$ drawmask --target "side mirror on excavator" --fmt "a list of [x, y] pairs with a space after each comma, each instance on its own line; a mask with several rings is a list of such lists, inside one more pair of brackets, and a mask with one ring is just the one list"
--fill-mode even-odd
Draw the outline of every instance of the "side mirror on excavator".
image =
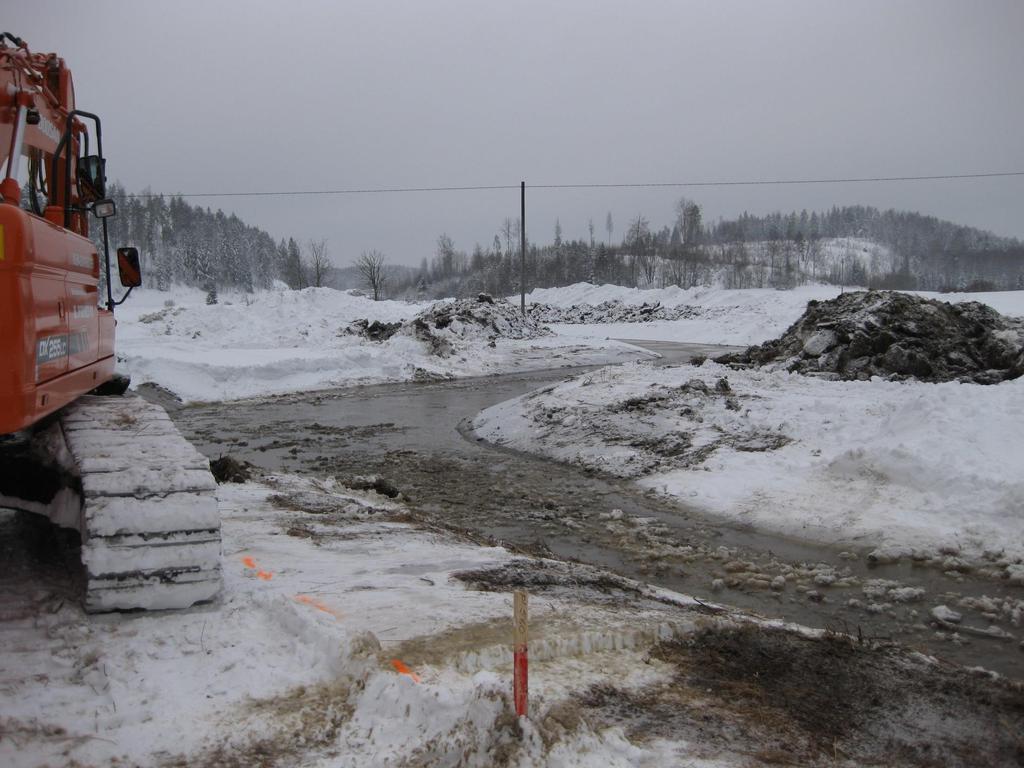
[[134, 247], [121, 247], [117, 249], [117, 258], [120, 281], [123, 287], [130, 288], [138, 287], [142, 285], [140, 262], [138, 249]]

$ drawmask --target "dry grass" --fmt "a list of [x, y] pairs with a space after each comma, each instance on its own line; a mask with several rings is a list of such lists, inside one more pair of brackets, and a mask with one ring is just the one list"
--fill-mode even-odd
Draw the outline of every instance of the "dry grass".
[[[328, 748], [334, 744], [343, 725], [352, 717], [351, 697], [360, 686], [347, 680], [294, 688], [281, 696], [251, 701], [237, 718], [243, 722], [256, 720], [261, 726], [250, 730], [261, 735], [240, 743], [233, 739], [228, 743], [214, 745], [197, 755], [172, 757], [163, 763], [163, 768], [274, 768], [278, 766], [302, 764], [302, 757]], [[237, 730], [237, 726], [224, 729], [229, 732]]]

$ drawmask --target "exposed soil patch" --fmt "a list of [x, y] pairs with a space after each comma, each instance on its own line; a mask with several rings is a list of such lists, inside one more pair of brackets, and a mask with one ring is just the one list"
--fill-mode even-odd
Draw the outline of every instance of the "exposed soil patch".
[[252, 467], [250, 463], [237, 460], [228, 455], [210, 461], [210, 470], [218, 483], [244, 483], [250, 480]]
[[377, 475], [370, 475], [368, 476], [358, 476], [342, 479], [340, 482], [346, 487], [354, 490], [365, 491], [373, 491], [383, 496], [394, 499], [399, 497], [401, 492], [395, 483], [387, 478]]
[[401, 329], [403, 323], [399, 322], [388, 323], [375, 320], [371, 322], [365, 319], [356, 319], [342, 330], [343, 335], [356, 335], [371, 341], [380, 342], [387, 340]]
[[[489, 647], [508, 646], [510, 636], [510, 622], [507, 618], [473, 623], [452, 627], [439, 633], [414, 638], [405, 641], [389, 650], [387, 657], [401, 659], [414, 669], [423, 665], [441, 666], [462, 654], [476, 652]], [[530, 625], [531, 636], [535, 639], [545, 633], [546, 622], [535, 620]], [[382, 663], [386, 663], [386, 659], [382, 659]]]
[[349, 522], [374, 517], [389, 516], [393, 514], [391, 511], [379, 508], [369, 503], [363, 503], [350, 499], [343, 499], [326, 494], [297, 491], [273, 495], [268, 500], [279, 509], [302, 513], [318, 518], [317, 522]]
[[[525, 407], [536, 429], [553, 442], [568, 445], [585, 445], [596, 437], [609, 446], [622, 446], [631, 450], [618, 453], [616, 461], [610, 461], [603, 451], [589, 451], [581, 462], [595, 469], [628, 478], [639, 478], [656, 472], [701, 466], [721, 448], [750, 452], [774, 451], [790, 443], [792, 438], [778, 431], [768, 431], [732, 417], [727, 419], [728, 429], [721, 427], [709, 414], [735, 412], [757, 407], [759, 396], [756, 392], [735, 392], [727, 377], [719, 377], [713, 384], [694, 377], [678, 385], [651, 384], [640, 394], [631, 394], [604, 405], [581, 405], [556, 396], [547, 397], [554, 388], [542, 389], [526, 398]], [[591, 386], [592, 378], [582, 377], [583, 386]]]
[[924, 766], [1024, 765], [1024, 693], [1020, 685], [945, 666], [895, 648], [861, 645], [843, 635], [812, 639], [788, 631], [749, 627], [704, 629], [688, 639], [658, 644], [650, 656], [673, 665], [679, 670], [669, 683], [635, 692], [604, 685], [593, 688], [579, 701], [583, 713], [606, 724], [622, 724], [631, 740], [680, 739], [703, 745], [709, 757], [721, 750], [746, 752], [762, 762], [795, 765], [828, 765], [853, 760], [861, 764]]
[[953, 304], [902, 293], [873, 291], [844, 294], [830, 301], [810, 301], [804, 315], [778, 339], [717, 358], [720, 363], [754, 365], [777, 365], [796, 372], [832, 375], [837, 378], [866, 380], [874, 376], [935, 382], [958, 380], [989, 385], [1024, 375], [1024, 321], [1003, 316], [987, 305], [976, 302]]
[[585, 564], [538, 559], [531, 560], [519, 559], [496, 568], [455, 572], [454, 577], [481, 590], [502, 592], [517, 589], [527, 589], [532, 594], [569, 590], [582, 598], [594, 592], [606, 597], [639, 597], [643, 594], [634, 582], [611, 573]]

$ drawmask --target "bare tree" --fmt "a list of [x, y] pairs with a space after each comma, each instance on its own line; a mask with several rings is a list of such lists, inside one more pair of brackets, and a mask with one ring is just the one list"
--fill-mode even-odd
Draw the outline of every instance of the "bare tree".
[[358, 258], [355, 263], [366, 287], [372, 291], [374, 301], [380, 300], [383, 296], [386, 281], [385, 268], [385, 255], [379, 251], [374, 249], [367, 252], [365, 250]]
[[702, 232], [702, 213], [699, 204], [682, 196], [676, 203], [676, 221], [684, 247], [690, 250], [695, 249], [699, 243]]
[[650, 232], [648, 220], [639, 214], [637, 220], [631, 224], [624, 243], [630, 251], [630, 263], [631, 277], [634, 286], [639, 285], [639, 277], [641, 273], [645, 280], [645, 287], [651, 287], [656, 273], [656, 260], [652, 247], [652, 237]]
[[511, 258], [513, 254], [519, 250], [520, 229], [521, 229], [519, 218], [505, 218], [500, 229], [499, 233], [505, 242], [505, 254], [507, 258]]
[[314, 240], [310, 240], [308, 246], [310, 256], [309, 259], [309, 267], [312, 279], [312, 285], [315, 287], [322, 287], [327, 268], [331, 265], [326, 252], [326, 241], [322, 239], [318, 241]]

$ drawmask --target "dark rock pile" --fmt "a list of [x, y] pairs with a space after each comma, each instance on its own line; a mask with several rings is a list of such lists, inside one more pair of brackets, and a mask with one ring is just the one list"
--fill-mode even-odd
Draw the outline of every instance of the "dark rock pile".
[[357, 335], [370, 340], [379, 342], [387, 340], [401, 329], [403, 323], [399, 322], [388, 323], [375, 320], [371, 322], [365, 319], [357, 319], [349, 324], [342, 332], [347, 335]]
[[539, 322], [572, 324], [621, 322], [634, 323], [661, 320], [674, 320], [699, 314], [697, 309], [683, 304], [673, 308], [663, 306], [660, 302], [646, 303], [638, 305], [625, 304], [619, 300], [605, 301], [596, 306], [585, 303], [568, 307], [559, 307], [547, 304], [533, 303], [528, 308], [528, 314]]
[[873, 291], [848, 293], [828, 301], [810, 301], [804, 315], [779, 338], [717, 359], [719, 363], [779, 367], [790, 371], [841, 379], [868, 379], [872, 376], [938, 382], [955, 380], [985, 384], [996, 383], [1024, 375], [1024, 320], [1004, 316], [978, 301], [953, 304], [902, 293]]

